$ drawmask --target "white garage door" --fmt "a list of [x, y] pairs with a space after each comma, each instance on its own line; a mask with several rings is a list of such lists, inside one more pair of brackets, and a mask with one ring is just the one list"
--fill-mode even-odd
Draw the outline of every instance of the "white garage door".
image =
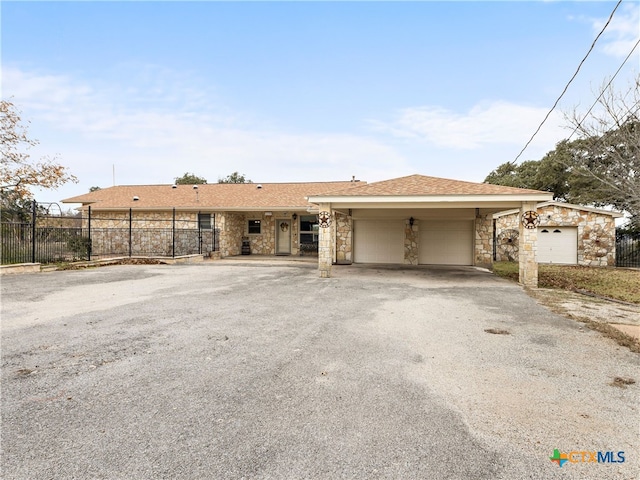
[[381, 263], [402, 264], [404, 260], [404, 232], [405, 222], [402, 220], [354, 220], [354, 261], [357, 263]]
[[419, 227], [419, 264], [466, 265], [473, 265], [473, 221], [464, 220], [460, 221], [421, 221]]
[[573, 264], [577, 264], [577, 228], [573, 227], [545, 227], [538, 228], [537, 247], [537, 259], [538, 263]]

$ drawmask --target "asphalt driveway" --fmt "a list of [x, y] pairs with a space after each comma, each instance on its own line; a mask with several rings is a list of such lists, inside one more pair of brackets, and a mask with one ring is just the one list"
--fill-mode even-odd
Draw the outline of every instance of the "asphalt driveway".
[[[113, 266], [84, 270], [2, 277], [2, 479], [314, 478], [495, 479], [553, 478], [574, 479], [636, 479], [639, 474], [639, 384], [612, 386], [614, 377], [638, 379], [638, 356], [574, 322], [547, 312], [515, 285], [473, 268], [436, 268], [334, 267], [334, 278], [320, 279], [313, 263], [222, 261], [191, 265]], [[578, 451], [624, 452], [624, 462], [593, 463], [567, 462], [562, 468], [549, 460], [555, 449], [567, 453]]]

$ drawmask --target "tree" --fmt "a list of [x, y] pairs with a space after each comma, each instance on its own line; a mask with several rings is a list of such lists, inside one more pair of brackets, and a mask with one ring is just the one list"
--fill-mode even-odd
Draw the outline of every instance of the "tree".
[[638, 75], [630, 88], [625, 91], [619, 91], [610, 83], [601, 89], [593, 108], [585, 114], [581, 114], [576, 110], [564, 116], [580, 139], [572, 143], [570, 167], [573, 175], [577, 176], [583, 184], [591, 185], [589, 189], [582, 188], [579, 195], [575, 195], [576, 200], [589, 201], [597, 205], [611, 205], [630, 214], [632, 224], [640, 226], [640, 75]]
[[32, 162], [26, 150], [40, 143], [36, 140], [28, 137], [26, 127], [21, 124], [22, 120], [15, 106], [10, 102], [2, 100], [0, 104], [0, 151], [1, 155], [0, 172], [0, 189], [5, 190], [12, 190], [19, 198], [28, 198], [32, 196], [29, 187], [56, 188], [70, 181], [77, 183], [77, 178], [69, 173], [65, 167], [55, 162], [55, 158], [44, 157], [38, 161]]
[[610, 206], [630, 213], [632, 225], [640, 226], [640, 75], [632, 87], [625, 92], [618, 92], [610, 85], [603, 87], [593, 107], [584, 115], [575, 111], [564, 116], [578, 136], [576, 140], [567, 139], [560, 142], [539, 161], [528, 161], [518, 165], [508, 162], [499, 166], [486, 177], [485, 182], [490, 183], [549, 191], [553, 193], [555, 199], [575, 203], [599, 206]]
[[487, 183], [509, 186], [520, 188], [526, 188], [552, 192], [555, 200], [568, 201], [568, 197], [569, 179], [570, 173], [566, 167], [557, 161], [556, 156], [556, 150], [546, 154], [543, 159], [538, 161], [530, 160], [517, 165], [510, 162], [506, 162], [498, 167], [487, 176], [484, 181]]
[[174, 178], [174, 183], [177, 185], [188, 185], [203, 184], [207, 184], [207, 180], [192, 173], [186, 172], [183, 176]]
[[20, 217], [32, 198], [31, 187], [47, 188], [56, 188], [70, 181], [77, 184], [77, 178], [69, 173], [67, 168], [56, 162], [56, 158], [44, 157], [34, 162], [27, 151], [40, 142], [27, 136], [27, 127], [22, 124], [22, 120], [19, 112], [10, 101], [0, 100], [0, 199], [2, 203], [2, 208], [8, 211], [15, 211], [17, 216]]
[[230, 184], [237, 184], [252, 183], [252, 181], [246, 178], [244, 174], [240, 174], [236, 171], [224, 178], [219, 178], [217, 183]]
[[2, 189], [0, 192], [0, 200], [1, 204], [0, 213], [0, 218], [2, 222], [10, 222], [25, 223], [30, 221], [32, 210], [32, 200], [18, 195], [15, 190], [7, 189]]

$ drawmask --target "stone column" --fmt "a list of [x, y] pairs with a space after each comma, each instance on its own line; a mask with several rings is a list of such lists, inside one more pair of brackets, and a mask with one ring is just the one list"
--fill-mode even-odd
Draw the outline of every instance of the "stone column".
[[332, 262], [332, 230], [331, 226], [323, 226], [322, 219], [322, 212], [329, 212], [329, 219], [331, 219], [331, 208], [330, 204], [324, 203], [319, 205], [319, 211], [321, 215], [319, 228], [318, 249], [318, 260], [320, 276], [322, 278], [328, 278], [331, 276]]
[[419, 256], [418, 254], [419, 250], [418, 241], [419, 243], [418, 220], [413, 219], [405, 221], [405, 230], [404, 253], [404, 264], [411, 265], [418, 265]]
[[491, 268], [493, 261], [493, 214], [487, 214], [483, 215], [477, 214], [475, 222], [475, 266], [486, 268]]
[[537, 245], [537, 226], [534, 228], [525, 228], [522, 219], [524, 213], [528, 211], [537, 211], [537, 202], [522, 202], [518, 220], [519, 222], [519, 281], [523, 286], [536, 288], [538, 285], [538, 266], [536, 257]]

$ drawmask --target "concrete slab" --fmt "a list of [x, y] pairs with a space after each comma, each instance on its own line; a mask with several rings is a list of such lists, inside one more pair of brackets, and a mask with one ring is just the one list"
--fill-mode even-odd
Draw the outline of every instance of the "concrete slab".
[[472, 268], [440, 268], [334, 267], [335, 278], [319, 279], [316, 264], [269, 261], [217, 261], [180, 265], [122, 265], [76, 271], [55, 271], [37, 275], [4, 277], [1, 282], [2, 386], [2, 478], [20, 479], [43, 478], [301, 478], [512, 479], [516, 478], [577, 479], [638, 478], [637, 461], [608, 465], [566, 465], [561, 469], [549, 460], [555, 448], [639, 452], [637, 428], [638, 383], [615, 387], [614, 378], [637, 378], [639, 357], [578, 323], [549, 312], [512, 283]]

